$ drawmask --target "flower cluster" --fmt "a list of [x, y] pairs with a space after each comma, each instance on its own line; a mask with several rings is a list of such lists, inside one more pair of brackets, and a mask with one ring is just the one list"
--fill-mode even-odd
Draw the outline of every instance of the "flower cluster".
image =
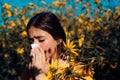
[[83, 80], [93, 80], [93, 76], [94, 72], [92, 67], [89, 67], [82, 63], [83, 62], [68, 61], [62, 61], [62, 64], [60, 64], [60, 60], [52, 60], [51, 64], [49, 64], [49, 68], [50, 68], [49, 72], [48, 72], [46, 77], [42, 79], [45, 80], [65, 80], [63, 79], [68, 80], [80, 80], [78, 79]]

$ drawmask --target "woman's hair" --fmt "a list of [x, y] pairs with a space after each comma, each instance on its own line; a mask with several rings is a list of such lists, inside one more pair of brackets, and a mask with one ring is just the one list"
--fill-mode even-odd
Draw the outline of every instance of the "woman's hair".
[[47, 32], [52, 35], [52, 37], [56, 40], [60, 38], [65, 42], [66, 42], [66, 38], [65, 33], [62, 27], [61, 26], [61, 25], [58, 18], [57, 17], [57, 16], [50, 12], [42, 12], [37, 14], [31, 18], [27, 25], [26, 31], [28, 32], [28, 31], [31, 26], [35, 26], [33, 27], [38, 28]]

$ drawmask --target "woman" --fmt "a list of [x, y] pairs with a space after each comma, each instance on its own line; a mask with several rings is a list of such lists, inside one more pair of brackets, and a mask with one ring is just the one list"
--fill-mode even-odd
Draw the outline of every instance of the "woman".
[[[54, 80], [53, 76], [54, 75], [50, 76], [48, 74], [51, 69], [52, 68], [48, 67], [48, 64], [52, 64], [53, 60], [57, 60], [57, 65], [55, 67], [58, 65], [62, 66], [63, 67], [59, 67], [55, 73], [61, 74], [61, 76], [59, 76], [60, 80], [63, 80], [65, 78], [66, 78], [68, 78], [64, 80], [75, 80], [76, 80], [76, 75], [74, 78], [71, 76], [69, 76], [70, 74], [75, 73], [73, 74], [78, 74], [77, 78], [81, 78], [81, 77], [87, 80], [92, 80], [92, 73], [89, 69], [89, 71], [86, 71], [85, 67], [86, 67], [83, 63], [79, 62], [77, 63], [73, 61], [71, 62], [69, 62], [64, 58], [68, 59], [67, 58], [62, 56], [62, 59], [61, 56], [61, 51], [63, 51], [62, 46], [64, 45], [61, 43], [66, 42], [66, 37], [63, 28], [62, 28], [58, 19], [53, 13], [49, 12], [43, 12], [38, 14], [37, 14], [33, 17], [30, 20], [28, 24], [26, 29], [31, 46], [30, 55], [30, 61], [28, 70], [27, 75], [24, 75], [23, 73], [24, 78], [28, 78], [23, 80], [27, 80]], [[65, 75], [65, 74], [68, 75], [67, 77]], [[24, 79], [22, 77], [22, 80]], [[63, 73], [60, 72], [62, 71]], [[54, 63], [56, 63], [55, 61]], [[66, 70], [66, 74], [65, 72]], [[72, 66], [71, 64], [72, 63]]]
[[48, 63], [50, 63], [52, 59], [59, 59], [60, 54], [61, 50], [61, 46], [63, 41], [66, 42], [66, 39], [64, 31], [60, 24], [58, 19], [55, 15], [50, 12], [43, 12], [38, 14], [37, 13], [34, 17], [33, 16], [30, 20], [28, 24], [26, 29], [28, 34], [29, 39], [31, 46], [32, 47], [30, 52], [31, 60], [29, 64], [29, 68], [30, 72], [28, 73], [32, 73], [28, 76], [30, 76], [30, 79], [41, 80], [44, 76], [45, 78], [45, 73], [46, 75], [49, 69], [48, 67]]

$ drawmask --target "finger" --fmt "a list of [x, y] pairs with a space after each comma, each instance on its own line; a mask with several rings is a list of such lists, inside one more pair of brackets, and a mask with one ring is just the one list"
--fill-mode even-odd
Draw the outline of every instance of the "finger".
[[31, 65], [32, 64], [36, 63], [35, 62], [36, 55], [35, 54], [35, 50], [33, 49], [31, 49], [30, 58]]
[[41, 47], [38, 48], [41, 53], [41, 59], [44, 64], [46, 61], [45, 53]]
[[49, 63], [50, 63], [50, 58], [46, 59], [46, 62]]

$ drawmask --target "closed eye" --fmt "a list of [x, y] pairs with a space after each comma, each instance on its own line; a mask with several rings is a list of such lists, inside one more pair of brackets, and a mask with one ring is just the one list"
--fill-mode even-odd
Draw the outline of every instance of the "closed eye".
[[39, 42], [44, 42], [44, 40], [39, 40]]

